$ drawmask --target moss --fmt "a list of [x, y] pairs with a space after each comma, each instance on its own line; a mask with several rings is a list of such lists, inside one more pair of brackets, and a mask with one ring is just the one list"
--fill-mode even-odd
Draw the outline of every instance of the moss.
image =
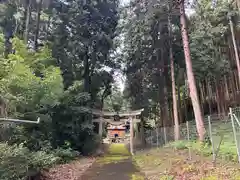
[[218, 177], [213, 175], [211, 176], [209, 176], [201, 178], [201, 180], [218, 180]]
[[111, 144], [108, 151], [108, 154], [103, 157], [102, 157], [98, 159], [97, 160], [98, 163], [101, 164], [117, 163], [130, 158], [130, 154], [125, 145], [123, 144]]
[[144, 177], [141, 175], [136, 174], [132, 174], [131, 176], [131, 180], [144, 180]]
[[170, 175], [165, 175], [161, 177], [160, 176], [160, 180], [174, 180], [174, 177]]
[[117, 155], [115, 154], [121, 155], [125, 155], [130, 156], [130, 153], [124, 144], [111, 144], [109, 148], [109, 150], [108, 154]]
[[106, 157], [102, 157], [98, 159], [97, 158], [97, 162], [100, 164], [103, 164], [116, 163], [120, 162], [124, 160], [129, 159], [129, 157], [125, 156], [104, 156]]
[[156, 156], [152, 155], [137, 155], [133, 157], [133, 158], [137, 165], [141, 167], [143, 165], [154, 165], [156, 166], [161, 165], [162, 161], [160, 158], [156, 158]]

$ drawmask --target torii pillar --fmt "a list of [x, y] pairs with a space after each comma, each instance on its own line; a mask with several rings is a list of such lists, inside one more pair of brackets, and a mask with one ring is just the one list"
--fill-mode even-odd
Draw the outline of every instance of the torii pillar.
[[130, 151], [133, 156], [134, 153], [134, 126], [133, 117], [130, 116]]

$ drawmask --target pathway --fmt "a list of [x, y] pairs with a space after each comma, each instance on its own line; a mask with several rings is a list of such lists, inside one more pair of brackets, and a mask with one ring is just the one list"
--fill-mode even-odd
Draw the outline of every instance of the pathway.
[[111, 144], [108, 151], [105, 156], [100, 158], [93, 164], [91, 168], [87, 170], [85, 174], [78, 180], [143, 180], [145, 179], [136, 167], [133, 162], [131, 156], [128, 151], [124, 144]]

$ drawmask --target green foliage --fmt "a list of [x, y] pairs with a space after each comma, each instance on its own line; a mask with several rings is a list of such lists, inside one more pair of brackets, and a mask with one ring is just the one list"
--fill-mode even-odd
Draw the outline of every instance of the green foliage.
[[[52, 60], [49, 49], [46, 47], [42, 48], [38, 53], [29, 52], [26, 47], [20, 39], [14, 38], [13, 41], [15, 52], [14, 54], [10, 54], [8, 59], [4, 59], [1, 55], [2, 60], [0, 64], [1, 71], [0, 76], [0, 92], [3, 97], [8, 100], [10, 109], [8, 110], [11, 114], [15, 115], [15, 113], [22, 113], [28, 111], [33, 111], [41, 107], [48, 106], [53, 106], [57, 104], [59, 97], [61, 97], [63, 93], [63, 87], [61, 74], [60, 69], [51, 65]], [[3, 47], [3, 44], [0, 44], [0, 47]]]
[[[186, 141], [177, 141], [169, 144], [167, 146], [175, 148], [180, 150], [181, 149], [186, 149], [190, 148], [196, 153], [201, 154], [205, 156], [211, 156], [212, 154], [212, 147], [206, 143], [202, 144], [201, 142], [191, 141], [190, 142]], [[221, 145], [218, 155], [220, 157], [223, 159], [230, 161], [237, 161], [237, 153], [235, 148], [229, 148], [229, 144], [227, 143], [225, 143]]]
[[20, 179], [24, 180], [28, 177], [38, 174], [41, 169], [46, 168], [52, 167], [55, 164], [69, 161], [74, 159], [78, 156], [75, 152], [70, 149], [58, 149], [50, 153], [43, 151], [32, 152], [21, 144], [19, 145], [10, 146], [6, 144], [1, 143], [0, 146], [0, 161], [1, 159], [0, 168], [0, 179], [3, 180], [13, 180]]
[[200, 80], [207, 76], [211, 78], [211, 77], [218, 76], [222, 75], [228, 72], [230, 67], [226, 54], [222, 53], [222, 49], [226, 48], [226, 44], [224, 39], [226, 34], [229, 32], [229, 28], [227, 16], [228, 12], [236, 12], [229, 8], [228, 3], [224, 1], [220, 1], [216, 4], [214, 8], [212, 8], [212, 1], [206, 0], [199, 3], [196, 8], [196, 13], [190, 18], [191, 22], [190, 30], [190, 43], [191, 51], [193, 62], [193, 67], [196, 75]]
[[[68, 3], [61, 1], [41, 1], [42, 5], [29, 1], [5, 1], [0, 3], [0, 96], [7, 104], [8, 117], [31, 120], [36, 120], [39, 116], [42, 123], [35, 125], [31, 124], [5, 125], [1, 126], [0, 141], [7, 142], [0, 150], [2, 150], [0, 158], [4, 168], [0, 167], [0, 179], [26, 179], [27, 173], [37, 173], [42, 167], [47, 168], [56, 163], [65, 162], [72, 159], [79, 154], [89, 154], [98, 146], [101, 140], [93, 131], [92, 116], [88, 110], [93, 107], [102, 109], [104, 100], [110, 95], [113, 81], [113, 72], [105, 70], [105, 67], [116, 68], [118, 64], [108, 56], [113, 46], [112, 41], [116, 34], [115, 30], [118, 18], [117, 10], [119, 2], [113, 1], [100, 1], [88, 2], [84, 4], [82, 0], [73, 0]], [[17, 162], [15, 171], [10, 165], [8, 174], [8, 163], [13, 164], [12, 158], [16, 162], [23, 161], [21, 166]], [[40, 21], [36, 17], [40, 14]], [[30, 11], [27, 9], [31, 6]], [[13, 153], [17, 154], [16, 158]]]

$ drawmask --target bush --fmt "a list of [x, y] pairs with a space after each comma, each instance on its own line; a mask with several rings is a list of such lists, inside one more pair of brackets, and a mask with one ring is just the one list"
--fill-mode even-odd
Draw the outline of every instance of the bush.
[[80, 155], [80, 153], [69, 148], [68, 149], [58, 148], [54, 150], [54, 154], [59, 157], [61, 158], [61, 162], [64, 163], [74, 159], [78, 156]]
[[43, 151], [32, 152], [21, 144], [19, 145], [15, 145], [11, 146], [5, 143], [1, 143], [0, 146], [0, 179], [3, 180], [23, 180], [31, 176], [31, 177], [37, 175], [40, 171], [41, 170], [45, 168], [49, 168], [56, 164], [64, 162], [66, 162], [75, 158], [75, 157], [79, 154], [74, 151], [70, 149], [60, 149], [60, 148], [49, 152]]
[[[175, 148], [179, 150], [183, 149], [187, 149], [188, 147], [192, 147], [191, 148], [195, 153], [204, 155], [205, 156], [211, 156], [212, 154], [212, 146], [207, 143], [203, 143], [196, 141], [192, 141], [190, 142], [186, 141], [182, 140], [184, 141], [178, 141], [172, 142], [167, 145], [167, 147], [170, 147]], [[223, 159], [231, 161], [237, 161], [237, 154], [235, 146], [232, 147], [231, 144], [227, 143], [223, 143], [220, 148], [218, 155], [219, 156]]]

